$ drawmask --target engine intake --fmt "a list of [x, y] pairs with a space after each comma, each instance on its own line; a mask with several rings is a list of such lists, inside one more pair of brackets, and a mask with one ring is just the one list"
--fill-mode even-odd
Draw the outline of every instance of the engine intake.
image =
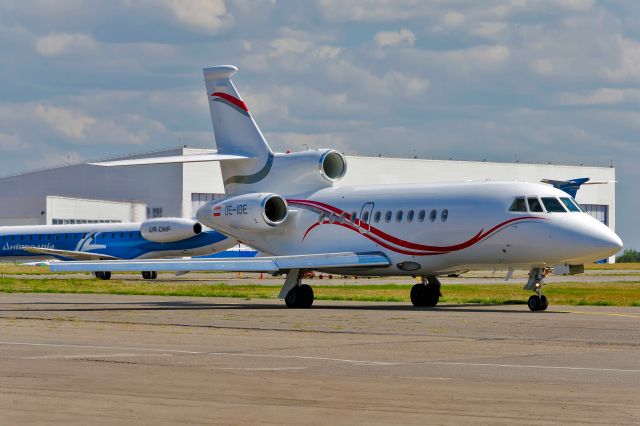
[[203, 229], [202, 225], [198, 222], [190, 219], [174, 218], [159, 218], [148, 220], [142, 223], [140, 230], [142, 237], [148, 241], [164, 243], [180, 241], [197, 235], [201, 233]]
[[331, 182], [341, 179], [346, 174], [346, 160], [343, 155], [336, 151], [332, 150], [327, 150], [320, 158], [320, 171], [323, 178]]

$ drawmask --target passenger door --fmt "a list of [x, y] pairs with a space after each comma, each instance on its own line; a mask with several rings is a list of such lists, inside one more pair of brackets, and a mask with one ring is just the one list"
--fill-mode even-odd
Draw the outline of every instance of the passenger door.
[[363, 204], [360, 212], [359, 231], [363, 234], [369, 233], [371, 227], [370, 222], [371, 224], [373, 214], [374, 202], [367, 202]]

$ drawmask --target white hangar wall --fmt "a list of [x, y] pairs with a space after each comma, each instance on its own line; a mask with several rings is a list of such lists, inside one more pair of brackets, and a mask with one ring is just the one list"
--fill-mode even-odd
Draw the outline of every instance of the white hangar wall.
[[[148, 210], [144, 216], [155, 217], [192, 217], [192, 194], [223, 193], [219, 163], [188, 163], [160, 165], [117, 167], [104, 167], [87, 164], [76, 164], [0, 178], [0, 225], [47, 224], [47, 218], [53, 219], [53, 213], [47, 210], [47, 197], [54, 196], [65, 198], [100, 200], [129, 203], [134, 205], [145, 204]], [[141, 157], [184, 155], [214, 151], [188, 148], [180, 148], [170, 150], [123, 157], [117, 159], [129, 159]], [[120, 220], [123, 216], [118, 209], [112, 210], [106, 209], [112, 213], [98, 219], [103, 220]], [[82, 213], [76, 210], [76, 218], [92, 216], [89, 212]], [[71, 219], [62, 217], [56, 219]]]

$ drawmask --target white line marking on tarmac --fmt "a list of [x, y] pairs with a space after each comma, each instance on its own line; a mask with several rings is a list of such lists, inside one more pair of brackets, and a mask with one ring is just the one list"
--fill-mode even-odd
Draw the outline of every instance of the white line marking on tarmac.
[[636, 318], [640, 318], [640, 315], [626, 314], [617, 313], [605, 312], [594, 312], [574, 311], [558, 311], [556, 312], [561, 313], [580, 314], [585, 315], [608, 316], [619, 317]]
[[231, 352], [221, 352], [191, 351], [171, 349], [126, 347], [91, 345], [63, 344], [17, 342], [0, 341], [0, 345], [51, 347], [86, 348], [99, 349], [108, 349], [151, 352], [157, 352], [212, 356], [246, 357], [257, 358], [267, 358], [309, 360], [345, 363], [356, 365], [371, 366], [396, 366], [421, 364], [426, 365], [460, 366], [506, 368], [539, 369], [578, 371], [611, 372], [636, 373], [640, 373], [640, 369], [627, 369], [584, 367], [558, 366], [532, 365], [486, 363], [458, 362], [432, 361], [394, 362], [390, 362], [363, 360], [358, 360], [324, 357], [293, 355], [263, 354], [258, 354]]
[[584, 367], [558, 366], [530, 365], [508, 364], [480, 363], [460, 362], [425, 362], [424, 364], [436, 365], [453, 366], [471, 366], [486, 367], [509, 368], [538, 369], [569, 370], [591, 371], [604, 372], [615, 372], [636, 373], [640, 373], [640, 369], [624, 369], [606, 368]]
[[112, 354], [87, 354], [65, 355], [58, 354], [50, 355], [34, 356], [18, 357], [24, 359], [38, 360], [39, 359], [83, 359], [106, 358], [135, 357], [169, 357], [173, 355], [169, 354], [162, 354], [120, 353], [116, 353]]

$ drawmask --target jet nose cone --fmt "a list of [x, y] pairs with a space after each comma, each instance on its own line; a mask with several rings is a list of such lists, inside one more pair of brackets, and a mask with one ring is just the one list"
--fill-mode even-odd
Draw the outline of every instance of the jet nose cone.
[[603, 258], [611, 256], [617, 253], [623, 246], [623, 242], [618, 235], [605, 225], [599, 224], [601, 226], [591, 234], [588, 244], [592, 247], [593, 251]]
[[603, 246], [605, 246], [612, 251], [612, 254], [615, 254], [623, 248], [623, 243], [620, 237], [614, 232], [610, 231], [609, 235], [603, 238]]

